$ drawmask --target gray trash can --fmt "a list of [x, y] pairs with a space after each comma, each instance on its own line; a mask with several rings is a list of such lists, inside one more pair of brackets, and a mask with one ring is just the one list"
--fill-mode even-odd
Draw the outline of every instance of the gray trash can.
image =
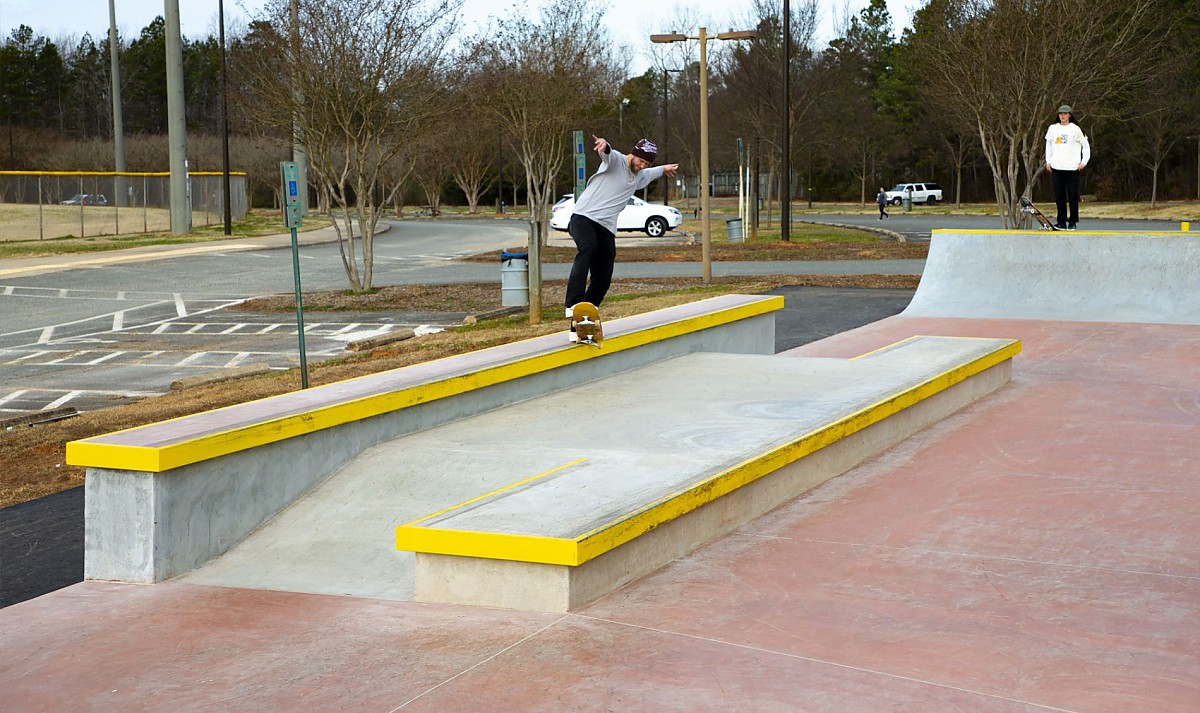
[[528, 257], [528, 253], [502, 251], [501, 256], [502, 267], [501, 268], [502, 306], [525, 306], [529, 304]]
[[743, 221], [741, 218], [726, 219], [727, 226], [728, 242], [733, 243], [740, 242], [744, 242]]

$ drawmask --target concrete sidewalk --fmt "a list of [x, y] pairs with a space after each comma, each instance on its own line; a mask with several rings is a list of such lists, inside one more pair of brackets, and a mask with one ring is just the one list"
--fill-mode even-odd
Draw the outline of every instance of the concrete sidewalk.
[[[151, 245], [112, 251], [76, 253], [30, 258], [13, 258], [0, 260], [0, 277], [7, 275], [28, 275], [62, 271], [97, 265], [143, 262], [216, 252], [230, 252], [291, 247], [291, 232], [251, 238], [233, 238], [184, 244]], [[337, 236], [333, 226], [297, 233], [297, 244], [306, 245], [336, 242]]]

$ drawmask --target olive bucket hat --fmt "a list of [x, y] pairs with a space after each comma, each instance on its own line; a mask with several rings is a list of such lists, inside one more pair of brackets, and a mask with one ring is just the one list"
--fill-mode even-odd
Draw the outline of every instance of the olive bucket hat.
[[1058, 107], [1057, 113], [1069, 113], [1067, 114], [1073, 113], [1072, 107], [1070, 105], [1064, 104]]

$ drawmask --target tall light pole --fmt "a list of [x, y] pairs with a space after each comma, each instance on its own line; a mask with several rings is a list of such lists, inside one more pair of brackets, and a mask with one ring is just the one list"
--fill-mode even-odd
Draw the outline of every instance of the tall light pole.
[[[700, 119], [701, 206], [703, 282], [708, 284], [712, 282], [709, 172], [708, 139], [708, 106], [706, 49], [709, 38], [705, 27], [700, 27], [698, 35], [692, 36], [676, 33], [651, 35], [650, 40], [655, 43], [681, 42], [690, 39], [699, 40]], [[714, 35], [717, 40], [735, 40], [756, 39], [757, 33], [753, 31], [731, 31]]]
[[630, 99], [626, 98], [622, 98], [619, 104], [619, 140], [624, 142], [623, 125], [623, 115], [624, 109], [630, 104]]

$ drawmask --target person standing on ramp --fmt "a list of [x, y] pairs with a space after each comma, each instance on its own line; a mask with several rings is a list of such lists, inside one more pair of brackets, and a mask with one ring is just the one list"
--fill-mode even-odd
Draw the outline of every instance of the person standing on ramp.
[[593, 135], [595, 149], [601, 160], [600, 168], [588, 180], [585, 190], [575, 198], [574, 210], [567, 229], [578, 249], [567, 284], [565, 304], [567, 319], [572, 318], [574, 305], [587, 302], [598, 307], [606, 295], [611, 283], [616, 255], [616, 237], [618, 216], [634, 193], [664, 175], [674, 177], [679, 164], [650, 167], [657, 155], [657, 145], [646, 139], [639, 140], [627, 156], [614, 150], [606, 140]]
[[1079, 219], [1079, 196], [1080, 174], [1090, 160], [1091, 153], [1089, 140], [1075, 120], [1071, 106], [1065, 104], [1058, 107], [1057, 122], [1050, 125], [1045, 136], [1045, 168], [1051, 175], [1057, 210], [1057, 220], [1054, 227], [1059, 230], [1076, 230]]

